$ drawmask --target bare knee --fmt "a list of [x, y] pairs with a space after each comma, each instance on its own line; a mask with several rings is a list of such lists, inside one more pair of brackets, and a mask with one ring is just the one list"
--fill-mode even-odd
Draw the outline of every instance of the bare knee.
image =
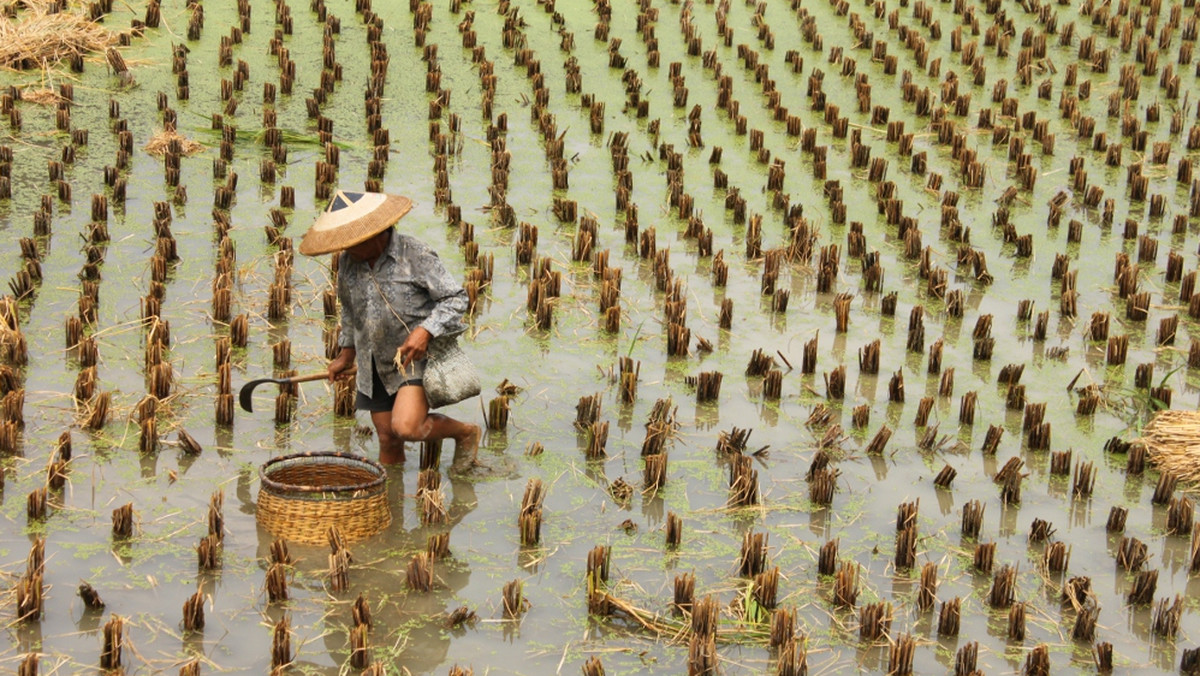
[[371, 420], [378, 440], [381, 446], [390, 446], [399, 443], [403, 441], [397, 437], [392, 430], [390, 416], [385, 416], [377, 414], [373, 414]]
[[403, 443], [403, 439], [396, 435], [390, 427], [386, 426], [376, 426], [376, 434], [381, 447], [389, 448]]
[[371, 417], [379, 444], [380, 456], [380, 462], [387, 464], [402, 463], [406, 459], [404, 450], [405, 442], [392, 431], [390, 415], [382, 412], [374, 412]]
[[432, 423], [426, 403], [423, 389], [419, 387], [401, 387], [397, 393], [395, 402], [390, 414], [390, 422], [391, 432], [402, 440], [414, 442], [423, 441], [428, 438], [432, 430]]
[[391, 432], [394, 436], [403, 441], [423, 441], [426, 437], [428, 433], [428, 426], [424, 418], [418, 419], [410, 415], [394, 415], [391, 420]]

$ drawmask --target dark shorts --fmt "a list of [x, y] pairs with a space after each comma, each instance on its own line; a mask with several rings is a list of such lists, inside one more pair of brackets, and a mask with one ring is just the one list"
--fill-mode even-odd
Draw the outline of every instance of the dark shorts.
[[[381, 380], [377, 371], [373, 365], [372, 370], [372, 383], [373, 397], [360, 391], [356, 392], [355, 409], [364, 410], [371, 412], [391, 411], [394, 407], [396, 394], [388, 394], [385, 384]], [[413, 386], [423, 386], [422, 378], [412, 378], [402, 382], [400, 387]]]

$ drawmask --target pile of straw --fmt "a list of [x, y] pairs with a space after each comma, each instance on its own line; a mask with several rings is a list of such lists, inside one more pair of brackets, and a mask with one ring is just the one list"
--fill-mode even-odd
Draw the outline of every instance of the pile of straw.
[[69, 11], [50, 13], [37, 2], [25, 2], [30, 9], [17, 19], [0, 16], [0, 66], [20, 69], [43, 68], [75, 55], [80, 55], [105, 49], [116, 42], [116, 35], [98, 24], [77, 13]]
[[1180, 479], [1191, 482], [1200, 482], [1200, 411], [1165, 410], [1156, 414], [1144, 429], [1143, 436], [1138, 442], [1145, 445], [1151, 462], [1161, 470], [1169, 471]]
[[196, 141], [187, 138], [170, 129], [157, 132], [146, 144], [144, 148], [148, 154], [155, 156], [164, 156], [172, 142], [177, 140], [180, 145], [180, 152], [185, 155], [192, 155], [203, 150], [204, 146]]
[[41, 105], [56, 105], [62, 98], [57, 92], [49, 88], [38, 88], [36, 89], [26, 89], [21, 91], [21, 100], [25, 102]]

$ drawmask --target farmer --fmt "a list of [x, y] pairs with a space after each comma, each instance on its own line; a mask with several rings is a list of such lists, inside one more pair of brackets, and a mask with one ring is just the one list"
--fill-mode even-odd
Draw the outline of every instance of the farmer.
[[457, 335], [466, 330], [461, 318], [467, 307], [467, 296], [430, 247], [410, 236], [400, 233], [392, 226], [412, 208], [409, 198], [385, 194], [338, 191], [329, 205], [304, 236], [299, 246], [300, 253], [312, 256], [339, 251], [337, 295], [341, 303], [339, 351], [328, 367], [328, 379], [335, 380], [352, 367], [356, 367], [356, 409], [369, 411], [380, 443], [380, 462], [404, 463], [406, 441], [455, 440], [455, 451], [451, 472], [463, 472], [477, 465], [476, 457], [480, 436], [480, 426], [430, 412], [422, 379], [427, 348], [432, 338]]

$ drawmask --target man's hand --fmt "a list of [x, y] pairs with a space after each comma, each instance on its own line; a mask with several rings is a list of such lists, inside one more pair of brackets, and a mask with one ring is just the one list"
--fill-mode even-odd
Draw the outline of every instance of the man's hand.
[[328, 377], [331, 382], [337, 380], [343, 372], [355, 365], [356, 349], [352, 347], [343, 347], [339, 352], [336, 358], [331, 361], [328, 367]]
[[402, 366], [407, 367], [412, 363], [425, 357], [429, 342], [432, 337], [429, 331], [422, 327], [416, 327], [409, 335], [405, 342], [401, 346], [398, 351]]

